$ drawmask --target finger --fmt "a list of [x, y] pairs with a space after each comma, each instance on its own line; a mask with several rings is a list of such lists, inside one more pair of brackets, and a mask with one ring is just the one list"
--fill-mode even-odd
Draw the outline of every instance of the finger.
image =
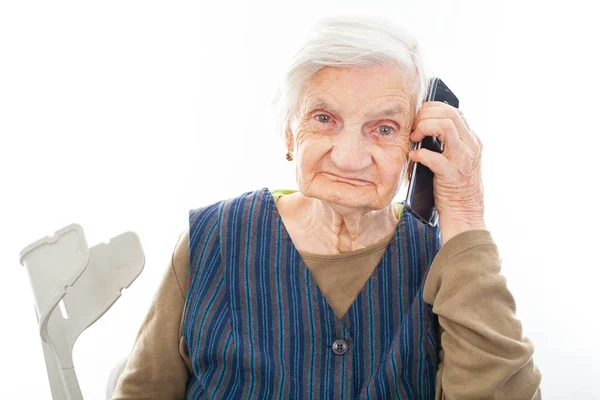
[[463, 144], [457, 132], [455, 124], [451, 119], [441, 119], [437, 118], [433, 118], [421, 119], [417, 122], [414, 130], [410, 136], [410, 140], [414, 142], [419, 142], [426, 136], [434, 136], [439, 138], [443, 144], [445, 150], [447, 147], [455, 150], [460, 148]]
[[444, 103], [436, 102], [428, 102], [431, 103], [443, 104], [440, 106], [430, 106], [420, 110], [419, 114], [417, 114], [415, 120], [433, 118], [444, 118], [452, 120], [455, 124], [457, 133], [461, 140], [467, 140], [470, 146], [475, 145], [476, 141], [471, 132], [461, 111]]
[[437, 101], [431, 100], [429, 101], [424, 101], [422, 104], [422, 108], [437, 107], [453, 107], [447, 103], [441, 101]]
[[477, 134], [473, 131], [471, 131], [476, 140], [477, 140], [478, 148], [477, 150], [479, 154], [481, 154], [483, 150], [483, 144], [481, 140]]
[[451, 170], [451, 163], [445, 156], [440, 153], [435, 152], [427, 149], [423, 148], [409, 152], [409, 156], [413, 161], [421, 163], [426, 166], [435, 174], [440, 176], [444, 176], [444, 174]]
[[460, 117], [461, 117], [464, 124], [467, 129], [467, 130], [471, 131], [471, 129], [462, 110], [458, 109], [456, 109], [457, 112]]
[[456, 110], [458, 114], [461, 118], [462, 122], [464, 125], [466, 129], [469, 134], [470, 139], [472, 139], [472, 142], [476, 144], [480, 142], [479, 138], [475, 135], [475, 133], [471, 128], [469, 125], [467, 120], [464, 114], [460, 109], [456, 109]]

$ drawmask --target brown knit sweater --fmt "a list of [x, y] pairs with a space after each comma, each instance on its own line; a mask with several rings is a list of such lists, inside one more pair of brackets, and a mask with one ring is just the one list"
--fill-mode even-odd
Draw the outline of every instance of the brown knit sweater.
[[[515, 316], [515, 302], [500, 271], [501, 263], [497, 247], [489, 230], [471, 230], [457, 235], [444, 244], [434, 259], [425, 283], [424, 301], [432, 305], [439, 318], [442, 348], [436, 379], [436, 399], [541, 399], [541, 373], [532, 360], [533, 344], [523, 335], [520, 321]], [[189, 230], [185, 229], [181, 235], [149, 310], [138, 332], [127, 364], [113, 395], [113, 400], [137, 399], [184, 399], [187, 380], [193, 372], [186, 344], [182, 334], [182, 320], [189, 279]], [[321, 255], [300, 253], [319, 287], [338, 316], [343, 316], [377, 265], [394, 234], [393, 230], [387, 237], [363, 249], [335, 255]]]

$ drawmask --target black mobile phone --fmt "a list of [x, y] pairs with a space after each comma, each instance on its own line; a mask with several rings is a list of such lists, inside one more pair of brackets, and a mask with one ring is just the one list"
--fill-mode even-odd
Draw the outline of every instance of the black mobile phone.
[[[409, 184], [406, 199], [404, 203], [404, 207], [422, 222], [433, 227], [437, 226], [439, 215], [435, 207], [433, 191], [433, 180], [434, 174], [429, 168], [422, 164], [409, 159], [408, 170]], [[441, 79], [435, 77], [430, 80], [426, 101], [439, 101], [444, 102], [458, 109], [459, 103], [458, 99]], [[436, 137], [427, 136], [421, 141], [416, 143], [411, 141], [411, 150], [423, 148], [440, 153], [443, 152], [443, 143]]]

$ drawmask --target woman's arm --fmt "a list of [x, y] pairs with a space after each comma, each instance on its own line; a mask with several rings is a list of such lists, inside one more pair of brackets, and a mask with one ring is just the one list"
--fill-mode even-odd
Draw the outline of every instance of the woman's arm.
[[424, 300], [433, 306], [433, 311], [439, 318], [441, 337], [440, 365], [438, 369], [436, 399], [541, 399], [540, 383], [541, 375], [532, 358], [534, 347], [530, 341], [522, 335], [522, 325], [515, 315], [515, 301], [506, 285], [506, 279], [500, 274], [501, 262], [497, 247], [489, 231], [480, 229], [466, 231], [452, 238], [441, 247], [432, 264], [425, 283]]
[[189, 365], [180, 353], [181, 325], [181, 320], [186, 298], [188, 277], [181, 274], [188, 274], [189, 258], [189, 229], [181, 234], [170, 263], [164, 274], [159, 287], [138, 333], [131, 353], [125, 368], [118, 382], [112, 400], [144, 399], [159, 399], [164, 400], [185, 398], [186, 385], [190, 375]]

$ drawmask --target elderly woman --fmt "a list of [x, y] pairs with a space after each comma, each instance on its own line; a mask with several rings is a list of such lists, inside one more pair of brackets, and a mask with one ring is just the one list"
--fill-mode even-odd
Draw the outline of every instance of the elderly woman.
[[[189, 228], [183, 232], [118, 383], [113, 399], [357, 399], [539, 399], [541, 375], [532, 358], [533, 345], [522, 333], [521, 323], [515, 316], [515, 303], [500, 272], [501, 260], [495, 242], [485, 226], [480, 164], [482, 145], [459, 111], [446, 103], [424, 101], [427, 83], [416, 42], [391, 22], [378, 18], [347, 16], [320, 20], [294, 59], [276, 99], [289, 161], [295, 161], [298, 190], [270, 190], [266, 187], [189, 211]], [[439, 226], [426, 226], [393, 199], [404, 182], [408, 161], [421, 162], [433, 171], [435, 203], [439, 213]], [[442, 154], [422, 149], [410, 152], [411, 144], [429, 135], [437, 136], [445, 146]]]

